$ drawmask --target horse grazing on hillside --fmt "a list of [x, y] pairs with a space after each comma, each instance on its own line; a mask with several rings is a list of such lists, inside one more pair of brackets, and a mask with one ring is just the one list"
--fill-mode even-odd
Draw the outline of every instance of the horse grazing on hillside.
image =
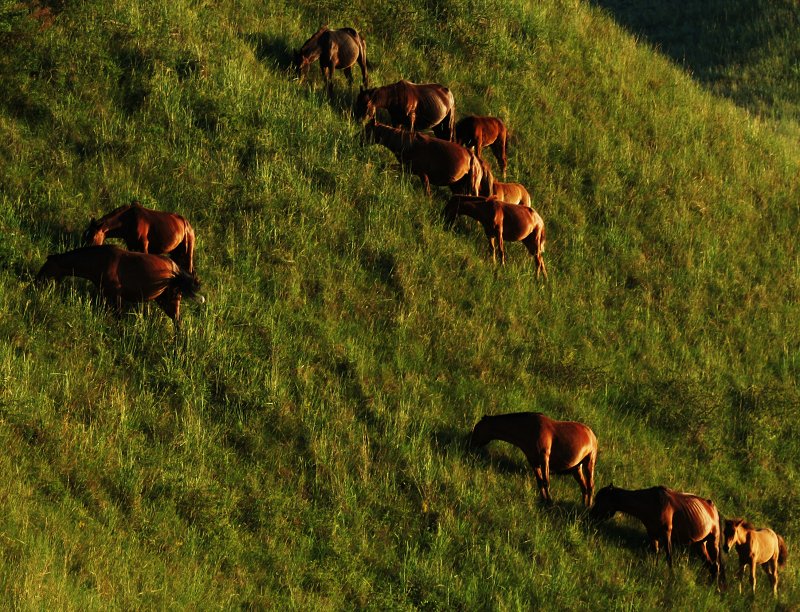
[[414, 134], [404, 130], [380, 124], [373, 120], [365, 126], [365, 139], [385, 146], [394, 153], [399, 163], [411, 172], [419, 176], [428, 196], [431, 196], [430, 185], [449, 186], [455, 192], [478, 193], [481, 177], [480, 162], [474, 153], [455, 143], [418, 133]]
[[500, 164], [502, 173], [505, 179], [507, 164], [506, 144], [507, 138], [507, 128], [501, 119], [494, 117], [472, 115], [462, 119], [455, 125], [455, 141], [469, 148], [474, 146], [479, 157], [484, 146], [489, 146]]
[[753, 594], [756, 590], [756, 565], [763, 565], [772, 585], [773, 593], [777, 598], [778, 576], [778, 568], [785, 566], [788, 555], [788, 550], [782, 537], [769, 528], [757, 529], [750, 523], [742, 519], [730, 519], [725, 521], [723, 544], [724, 549], [727, 553], [731, 547], [735, 546], [739, 557], [739, 567], [737, 573], [740, 591], [745, 566], [749, 565]]
[[358, 120], [375, 118], [377, 109], [382, 108], [386, 109], [390, 116], [392, 125], [404, 127], [412, 131], [432, 128], [435, 136], [453, 142], [455, 133], [455, 104], [452, 92], [447, 88], [439, 84], [416, 84], [406, 80], [401, 80], [396, 83], [376, 88], [362, 90], [356, 100], [355, 115]]
[[660, 486], [637, 490], [629, 490], [618, 488], [611, 484], [598, 491], [590, 516], [597, 520], [607, 520], [619, 511], [639, 519], [645, 527], [654, 550], [657, 554], [661, 543], [666, 550], [667, 562], [672, 567], [672, 543], [696, 544], [707, 564], [714, 580], [719, 584], [720, 578], [724, 581], [724, 566], [721, 561], [722, 537], [721, 517], [713, 502], [691, 494], [679, 492]]
[[501, 201], [525, 206], [531, 208], [531, 204], [530, 195], [523, 185], [519, 183], [508, 183], [496, 181], [489, 165], [486, 161], [480, 158], [483, 175], [479, 191], [479, 195], [486, 197], [494, 196]]
[[505, 265], [505, 241], [521, 241], [531, 256], [535, 257], [537, 264], [537, 279], [542, 272], [547, 279], [547, 271], [542, 255], [546, 243], [544, 221], [534, 209], [504, 202], [492, 197], [453, 195], [444, 210], [445, 220], [449, 223], [454, 222], [457, 215], [465, 215], [477, 220], [481, 223], [489, 241], [492, 252], [493, 261], [496, 262], [496, 253], [499, 247], [502, 265]]
[[353, 28], [344, 28], [336, 30], [330, 30], [327, 25], [323, 25], [310, 37], [296, 53], [293, 61], [298, 77], [301, 82], [307, 74], [310, 66], [314, 61], [319, 60], [322, 74], [327, 86], [328, 94], [333, 95], [333, 76], [336, 69], [342, 69], [351, 87], [353, 83], [352, 66], [358, 63], [362, 73], [363, 88], [368, 86], [368, 73], [367, 68], [366, 45], [364, 38]]
[[50, 255], [36, 276], [39, 281], [49, 278], [59, 281], [66, 276], [75, 276], [91, 281], [117, 313], [121, 315], [123, 302], [142, 302], [154, 300], [178, 326], [181, 296], [195, 299], [202, 303], [206, 300], [199, 294], [200, 282], [196, 276], [180, 269], [176, 263], [167, 257], [129, 251], [110, 245], [82, 247], [65, 253]]
[[84, 243], [88, 245], [102, 245], [106, 238], [121, 238], [130, 250], [153, 254], [169, 254], [176, 263], [190, 273], [194, 273], [193, 260], [195, 237], [193, 229], [185, 218], [174, 213], [156, 211], [142, 207], [135, 199], [131, 204], [116, 209], [97, 220], [92, 218], [83, 236]]
[[492, 440], [498, 439], [511, 443], [522, 450], [533, 469], [543, 500], [549, 503], [553, 502], [549, 490], [551, 472], [559, 474], [571, 473], [580, 485], [584, 506], [590, 507], [594, 486], [594, 471], [598, 447], [596, 436], [589, 427], [579, 422], [554, 420], [540, 413], [522, 412], [492, 416], [484, 416], [474, 427], [470, 441], [472, 447], [482, 447]]

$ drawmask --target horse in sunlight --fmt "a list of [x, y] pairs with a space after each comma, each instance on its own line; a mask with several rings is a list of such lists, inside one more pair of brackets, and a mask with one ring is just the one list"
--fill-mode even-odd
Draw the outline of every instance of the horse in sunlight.
[[449, 201], [444, 210], [445, 221], [453, 223], [458, 215], [468, 216], [480, 222], [489, 241], [493, 260], [496, 264], [496, 253], [499, 248], [502, 264], [505, 265], [505, 241], [521, 241], [531, 256], [535, 258], [537, 265], [537, 279], [542, 272], [547, 279], [547, 270], [542, 256], [546, 240], [544, 223], [542, 218], [534, 209], [501, 201], [494, 197], [454, 195]]
[[66, 276], [75, 276], [91, 281], [119, 316], [122, 312], [123, 302], [145, 302], [154, 300], [178, 327], [181, 297], [185, 296], [203, 303], [206, 299], [199, 294], [200, 282], [196, 275], [180, 269], [176, 263], [167, 257], [129, 251], [110, 245], [82, 247], [65, 253], [49, 255], [36, 277], [38, 281], [49, 279], [59, 281]]
[[782, 537], [769, 528], [757, 529], [750, 523], [741, 518], [725, 520], [723, 544], [725, 552], [735, 546], [739, 559], [739, 566], [737, 572], [740, 590], [745, 566], [750, 566], [750, 576], [754, 595], [756, 591], [756, 569], [758, 565], [762, 565], [770, 580], [773, 591], [773, 595], [777, 597], [778, 580], [778, 569], [785, 566], [788, 555], [788, 550]]
[[455, 138], [458, 143], [468, 147], [475, 147], [476, 152], [480, 157], [484, 146], [488, 146], [492, 151], [500, 166], [504, 179], [506, 175], [507, 163], [506, 143], [507, 139], [507, 128], [501, 119], [495, 117], [471, 115], [462, 119], [455, 125]]
[[479, 160], [473, 152], [453, 142], [380, 124], [373, 120], [365, 126], [364, 137], [366, 142], [373, 142], [384, 146], [394, 153], [399, 163], [410, 172], [419, 176], [427, 195], [431, 195], [430, 185], [449, 186], [456, 193], [478, 194], [481, 177], [481, 170]]
[[311, 36], [295, 54], [293, 62], [298, 78], [302, 82], [306, 76], [312, 63], [319, 60], [321, 72], [326, 83], [329, 96], [333, 95], [333, 76], [336, 69], [343, 70], [350, 86], [353, 84], [352, 68], [357, 62], [362, 74], [363, 87], [368, 87], [368, 76], [366, 50], [366, 44], [364, 39], [354, 28], [343, 28], [335, 30], [330, 30], [327, 25], [323, 25]]
[[644, 524], [653, 549], [657, 553], [663, 544], [668, 564], [672, 569], [672, 550], [675, 543], [695, 546], [703, 557], [715, 581], [720, 585], [720, 578], [724, 585], [724, 566], [721, 559], [722, 543], [721, 517], [713, 501], [692, 494], [679, 492], [660, 486], [637, 490], [627, 490], [610, 484], [598, 492], [590, 515], [593, 519], [602, 521], [609, 519], [618, 511], [636, 518]]
[[480, 161], [483, 174], [479, 191], [479, 195], [486, 197], [494, 196], [499, 200], [509, 203], [522, 205], [531, 208], [531, 201], [529, 193], [523, 185], [519, 183], [505, 182], [496, 181], [489, 165], [484, 159], [480, 158]]
[[549, 490], [551, 473], [562, 474], [571, 473], [581, 488], [583, 504], [588, 508], [591, 504], [594, 487], [594, 471], [598, 448], [597, 438], [589, 427], [579, 422], [554, 420], [541, 413], [523, 412], [483, 417], [474, 427], [470, 440], [471, 447], [481, 447], [493, 440], [502, 440], [520, 448], [533, 469], [542, 499], [546, 502], [553, 503]]
[[448, 88], [436, 83], [416, 84], [406, 80], [401, 80], [396, 83], [376, 88], [362, 90], [357, 97], [355, 107], [355, 117], [359, 120], [375, 118], [377, 109], [387, 109], [393, 127], [404, 127], [413, 133], [417, 130], [432, 128], [435, 136], [453, 142], [455, 134], [455, 101], [452, 93]]
[[135, 199], [131, 204], [119, 207], [97, 220], [92, 218], [83, 236], [84, 244], [97, 246], [103, 244], [106, 238], [122, 238], [129, 250], [152, 254], [167, 254], [190, 274], [194, 272], [193, 259], [195, 240], [194, 230], [185, 218], [177, 214], [152, 210], [143, 207]]

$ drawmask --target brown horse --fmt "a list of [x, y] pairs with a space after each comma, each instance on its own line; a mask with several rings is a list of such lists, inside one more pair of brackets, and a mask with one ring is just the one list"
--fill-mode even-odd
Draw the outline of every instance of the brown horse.
[[183, 268], [193, 274], [193, 257], [195, 238], [193, 229], [185, 218], [177, 214], [152, 210], [142, 207], [137, 200], [131, 204], [120, 207], [97, 220], [92, 218], [83, 236], [84, 243], [90, 245], [102, 245], [106, 238], [121, 238], [130, 250], [153, 254], [168, 254]]
[[479, 221], [482, 225], [490, 244], [493, 259], [496, 263], [496, 253], [499, 247], [502, 265], [505, 265], [505, 241], [521, 241], [537, 262], [537, 279], [542, 272], [547, 279], [547, 271], [542, 255], [545, 244], [545, 231], [543, 219], [534, 209], [503, 202], [494, 197], [470, 196], [454, 195], [444, 209], [444, 215], [447, 222], [452, 223], [459, 214], [468, 216]]
[[362, 73], [363, 87], [368, 87], [368, 74], [367, 69], [366, 46], [364, 38], [353, 28], [344, 28], [336, 30], [331, 30], [325, 25], [319, 28], [303, 45], [300, 50], [296, 52], [293, 63], [296, 69], [298, 77], [301, 81], [305, 78], [311, 64], [319, 59], [321, 71], [327, 85], [328, 94], [332, 96], [333, 88], [332, 78], [336, 69], [342, 70], [347, 78], [349, 85], [353, 85], [352, 66], [358, 63]]
[[584, 506], [590, 507], [594, 486], [594, 471], [598, 448], [597, 439], [589, 427], [579, 422], [554, 420], [540, 413], [523, 412], [493, 416], [484, 416], [474, 427], [471, 438], [471, 446], [482, 447], [492, 440], [498, 439], [511, 443], [522, 450], [533, 469], [543, 500], [552, 503], [549, 489], [551, 472], [559, 474], [571, 473], [580, 485]]
[[481, 116], [469, 116], [460, 120], [455, 127], [455, 141], [469, 148], [474, 146], [480, 157], [483, 146], [489, 146], [500, 164], [502, 173], [505, 179], [507, 164], [506, 144], [507, 138], [507, 128], [501, 119], [495, 117]]
[[463, 191], [477, 195], [481, 178], [480, 162], [474, 153], [455, 143], [418, 133], [414, 134], [404, 130], [380, 124], [373, 120], [365, 126], [365, 139], [385, 146], [394, 153], [400, 163], [412, 173], [419, 176], [428, 195], [430, 196], [430, 185], [450, 186], [454, 191]]
[[377, 108], [385, 108], [391, 117], [391, 125], [404, 127], [412, 131], [432, 128], [436, 136], [443, 139], [453, 141], [455, 133], [455, 104], [453, 95], [449, 89], [439, 84], [417, 84], [404, 80], [390, 85], [361, 91], [356, 101], [355, 115], [358, 120], [375, 118]]
[[531, 204], [530, 195], [523, 185], [519, 183], [508, 183], [496, 181], [487, 162], [481, 158], [480, 161], [483, 174], [479, 191], [479, 195], [486, 197], [494, 196], [501, 201], [525, 206], [531, 208]]
[[75, 276], [89, 280], [97, 287], [111, 306], [120, 314], [123, 302], [142, 302], [154, 300], [178, 326], [181, 295], [204, 302], [204, 298], [198, 292], [200, 283], [196, 276], [181, 270], [175, 262], [164, 256], [133, 252], [109, 245], [82, 247], [65, 253], [50, 255], [38, 273], [37, 280], [52, 278], [58, 281], [67, 276]]
[[725, 521], [724, 530], [724, 549], [727, 553], [731, 547], [735, 546], [739, 557], [739, 567], [737, 573], [740, 591], [745, 566], [749, 565], [753, 594], [756, 590], [756, 565], [763, 565], [772, 585], [774, 595], [777, 596], [778, 578], [778, 568], [785, 566], [788, 555], [787, 547], [782, 537], [769, 528], [757, 529], [750, 523], [742, 519], [730, 519]]
[[724, 566], [721, 561], [721, 551], [722, 537], [721, 518], [713, 502], [692, 494], [677, 492], [662, 486], [638, 490], [619, 489], [612, 484], [601, 489], [597, 495], [590, 515], [597, 520], [607, 520], [619, 511], [639, 519], [645, 526], [654, 551], [658, 553], [660, 543], [665, 546], [668, 565], [672, 567], [672, 543], [695, 544], [708, 565], [714, 579], [719, 582], [721, 576], [724, 582]]

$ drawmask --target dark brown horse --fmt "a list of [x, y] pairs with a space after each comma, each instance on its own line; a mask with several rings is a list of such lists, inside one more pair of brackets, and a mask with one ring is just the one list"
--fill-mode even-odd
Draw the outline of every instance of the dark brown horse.
[[523, 185], [519, 183], [508, 183], [496, 181], [487, 162], [481, 158], [480, 160], [483, 173], [479, 193], [479, 195], [486, 197], [494, 196], [499, 200], [510, 203], [522, 205], [530, 208], [531, 204], [530, 195]]
[[122, 239], [130, 250], [153, 254], [169, 254], [180, 266], [193, 274], [193, 257], [195, 238], [193, 229], [185, 218], [174, 213], [156, 211], [142, 207], [137, 200], [131, 204], [120, 207], [97, 220], [92, 218], [83, 236], [84, 243], [90, 245], [102, 245], [107, 237]]
[[598, 448], [597, 439], [589, 427], [579, 422], [554, 420], [540, 413], [523, 412], [493, 416], [484, 416], [474, 427], [471, 438], [471, 446], [480, 448], [492, 440], [498, 439], [511, 443], [522, 450], [533, 469], [542, 498], [547, 502], [553, 502], [549, 492], [550, 473], [564, 474], [571, 473], [580, 485], [584, 506], [590, 507], [594, 485], [594, 471]]
[[778, 576], [778, 569], [785, 566], [788, 555], [788, 550], [782, 537], [769, 528], [757, 529], [750, 523], [742, 519], [730, 519], [725, 521], [724, 530], [724, 549], [727, 553], [730, 548], [735, 546], [739, 557], [739, 567], [737, 573], [741, 592], [741, 582], [744, 572], [744, 567], [749, 565], [753, 594], [756, 590], [756, 569], [758, 565], [762, 565], [770, 580], [773, 589], [773, 593], [777, 598]]
[[377, 109], [383, 108], [387, 110], [390, 116], [392, 125], [404, 127], [412, 131], [432, 128], [437, 137], [450, 141], [454, 140], [455, 116], [455, 104], [453, 95], [449, 89], [439, 84], [416, 84], [402, 79], [396, 83], [372, 89], [363, 90], [356, 99], [355, 115], [358, 120], [375, 118]]
[[366, 49], [366, 42], [354, 28], [344, 28], [336, 30], [330, 30], [326, 25], [320, 27], [303, 45], [300, 50], [296, 52], [293, 62], [300, 80], [304, 79], [308, 72], [310, 65], [315, 61], [319, 60], [322, 74], [326, 82], [329, 95], [332, 95], [333, 87], [332, 81], [335, 69], [339, 69], [343, 71], [350, 85], [353, 85], [352, 66], [358, 63], [362, 73], [363, 87], [368, 87], [368, 79]]
[[507, 128], [501, 119], [495, 117], [481, 116], [469, 116], [460, 120], [455, 127], [455, 137], [457, 142], [469, 148], [474, 146], [480, 157], [483, 146], [489, 146], [500, 164], [502, 173], [505, 179], [507, 164], [506, 144], [507, 138]]
[[719, 583], [720, 576], [724, 582], [724, 566], [721, 561], [722, 539], [721, 517], [713, 502], [692, 494], [677, 492], [662, 486], [638, 490], [619, 489], [612, 484], [598, 491], [590, 516], [597, 520], [607, 520], [617, 512], [622, 512], [638, 519], [644, 524], [653, 548], [657, 554], [661, 543], [666, 550], [668, 565], [672, 567], [672, 543], [696, 545], [709, 567], [713, 578]]
[[491, 246], [493, 261], [496, 261], [496, 253], [499, 247], [502, 263], [505, 264], [505, 241], [521, 241], [537, 262], [537, 279], [541, 272], [547, 279], [547, 271], [542, 255], [545, 243], [545, 231], [543, 219], [534, 209], [504, 202], [492, 197], [454, 195], [445, 207], [444, 215], [447, 222], [452, 223], [458, 215], [465, 215], [477, 220], [481, 223]]
[[480, 162], [474, 153], [455, 143], [419, 133], [413, 134], [407, 131], [380, 124], [373, 120], [365, 126], [365, 139], [383, 145], [394, 153], [400, 163], [412, 173], [419, 176], [428, 195], [430, 196], [430, 185], [449, 186], [455, 191], [477, 194], [481, 178]]
[[178, 326], [181, 295], [204, 302], [204, 298], [198, 292], [200, 284], [196, 276], [180, 269], [176, 263], [167, 257], [129, 251], [110, 245], [82, 247], [65, 253], [50, 255], [36, 277], [38, 281], [51, 278], [57, 281], [68, 275], [86, 279], [92, 282], [118, 314], [122, 312], [123, 302], [142, 302], [154, 300]]

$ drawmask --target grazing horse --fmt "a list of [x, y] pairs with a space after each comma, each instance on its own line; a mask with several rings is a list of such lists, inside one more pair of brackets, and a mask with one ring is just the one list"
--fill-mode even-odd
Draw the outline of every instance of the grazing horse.
[[430, 185], [450, 186], [454, 191], [463, 191], [477, 195], [481, 178], [481, 170], [479, 160], [474, 153], [455, 143], [418, 133], [414, 134], [404, 130], [380, 124], [373, 120], [365, 126], [365, 140], [383, 145], [393, 152], [401, 165], [408, 168], [410, 172], [419, 176], [428, 196], [431, 196]]
[[135, 199], [132, 204], [123, 206], [116, 209], [97, 220], [92, 218], [83, 236], [84, 243], [88, 245], [102, 245], [106, 238], [121, 238], [130, 250], [153, 254], [169, 254], [186, 272], [193, 273], [193, 257], [195, 238], [193, 229], [185, 218], [177, 214], [152, 210], [142, 207]]
[[173, 321], [177, 328], [180, 314], [180, 303], [182, 294], [203, 303], [205, 299], [198, 292], [200, 283], [196, 276], [180, 269], [176, 263], [167, 257], [129, 251], [110, 245], [83, 247], [60, 254], [49, 255], [46, 262], [37, 274], [37, 280], [52, 278], [59, 282], [64, 276], [75, 276], [89, 280], [95, 285], [119, 315], [122, 311], [123, 301], [136, 302], [155, 301]]
[[384, 108], [388, 111], [393, 126], [402, 126], [412, 131], [432, 128], [436, 136], [443, 139], [453, 141], [455, 134], [455, 104], [452, 92], [447, 88], [439, 84], [415, 84], [405, 79], [393, 84], [361, 91], [356, 101], [355, 115], [358, 120], [375, 118], [377, 108]]
[[720, 574], [724, 583], [724, 566], [721, 561], [721, 551], [722, 537], [721, 518], [713, 502], [691, 494], [679, 492], [660, 486], [637, 490], [619, 489], [612, 484], [601, 489], [597, 494], [590, 516], [597, 520], [607, 520], [619, 511], [639, 519], [645, 526], [654, 551], [658, 553], [660, 543], [665, 546], [668, 565], [672, 567], [672, 543], [695, 544], [708, 565], [713, 578], [719, 583]]
[[479, 195], [486, 197], [494, 196], [500, 201], [531, 207], [530, 195], [523, 185], [519, 183], [508, 183], [496, 181], [487, 162], [481, 158], [480, 160], [483, 173], [479, 193]]
[[303, 45], [300, 50], [296, 52], [293, 63], [297, 72], [298, 78], [302, 81], [308, 72], [310, 65], [319, 58], [321, 71], [327, 85], [328, 94], [332, 96], [333, 88], [332, 81], [335, 69], [340, 69], [344, 72], [349, 84], [353, 85], [352, 66], [358, 63], [362, 73], [363, 87], [368, 87], [368, 80], [366, 50], [366, 44], [364, 39], [354, 28], [344, 28], [336, 30], [331, 30], [325, 25], [319, 28]]
[[521, 241], [537, 262], [537, 279], [542, 272], [547, 279], [547, 271], [542, 255], [545, 244], [545, 231], [543, 219], [534, 209], [501, 201], [494, 197], [453, 195], [443, 211], [447, 222], [452, 223], [459, 214], [468, 216], [479, 221], [482, 225], [490, 244], [493, 259], [496, 263], [496, 253], [499, 247], [503, 266], [505, 263], [505, 241]]
[[553, 502], [549, 490], [551, 472], [559, 474], [571, 473], [580, 485], [584, 506], [590, 507], [594, 486], [594, 471], [598, 447], [596, 436], [589, 427], [579, 422], [554, 420], [540, 413], [522, 412], [492, 416], [484, 416], [474, 427], [470, 442], [473, 447], [481, 447], [493, 440], [498, 439], [511, 443], [522, 450], [533, 469], [543, 500], [549, 503]]
[[498, 118], [485, 116], [469, 116], [460, 120], [455, 127], [455, 141], [469, 148], [474, 146], [479, 157], [484, 146], [489, 146], [500, 164], [502, 173], [505, 179], [507, 164], [506, 144], [507, 138], [507, 129], [502, 120]]
[[782, 537], [769, 528], [757, 529], [750, 523], [742, 519], [730, 519], [725, 521], [723, 545], [725, 552], [735, 545], [739, 558], [739, 567], [737, 573], [740, 591], [745, 566], [749, 565], [753, 594], [756, 590], [756, 565], [763, 565], [772, 585], [774, 596], [777, 596], [778, 578], [778, 568], [785, 566], [788, 555], [787, 547]]

